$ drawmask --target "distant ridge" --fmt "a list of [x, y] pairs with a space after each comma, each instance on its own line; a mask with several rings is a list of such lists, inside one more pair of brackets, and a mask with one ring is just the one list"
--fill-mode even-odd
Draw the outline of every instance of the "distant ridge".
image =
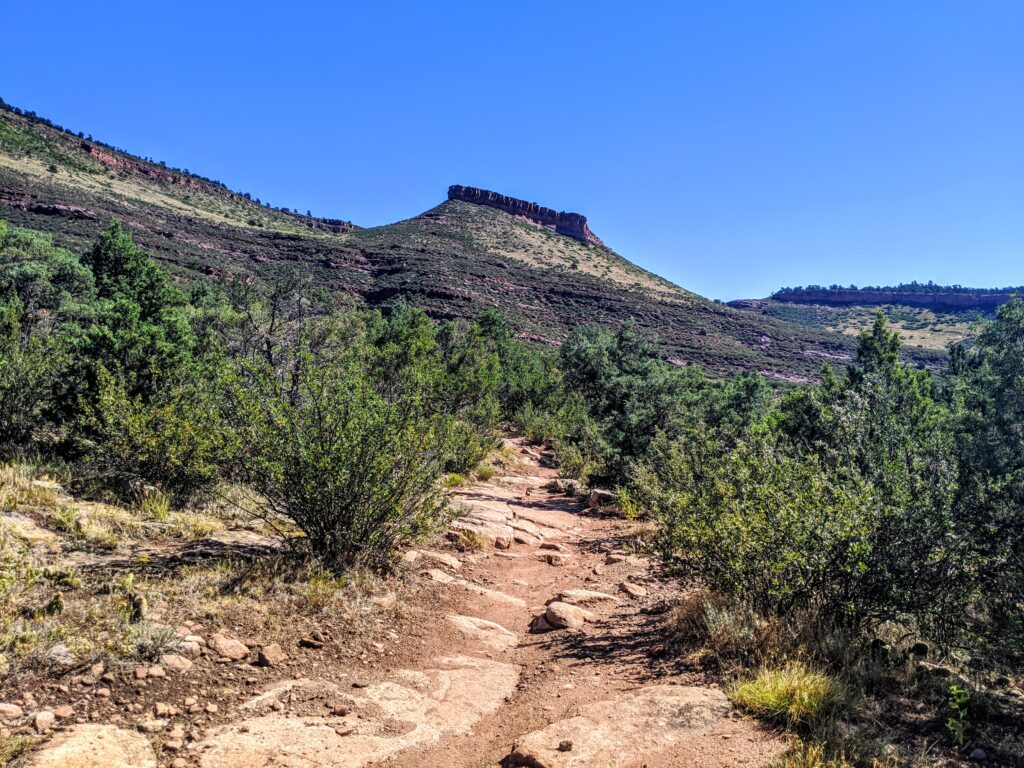
[[496, 208], [512, 215], [523, 217], [535, 223], [587, 244], [603, 246], [603, 242], [589, 229], [586, 217], [578, 213], [556, 211], [533, 202], [522, 200], [484, 189], [459, 185], [451, 185], [448, 191], [448, 199], [462, 201]]
[[[855, 288], [810, 286], [805, 288], [786, 288], [773, 293], [770, 298], [776, 301], [804, 304], [819, 304], [829, 306], [870, 305], [899, 305], [930, 309], [937, 311], [954, 311], [977, 310], [991, 312], [1024, 290], [1020, 287], [999, 289], [975, 289], [958, 286], [943, 286], [928, 284], [914, 283], [891, 287], [877, 287]], [[741, 307], [744, 302], [729, 302], [734, 306]]]

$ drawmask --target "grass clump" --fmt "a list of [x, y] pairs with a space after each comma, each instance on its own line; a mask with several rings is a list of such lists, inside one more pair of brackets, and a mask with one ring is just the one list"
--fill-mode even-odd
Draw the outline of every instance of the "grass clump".
[[813, 725], [830, 716], [843, 700], [843, 687], [833, 678], [823, 672], [809, 668], [798, 662], [781, 668], [763, 667], [750, 678], [741, 679], [729, 686], [726, 692], [737, 705], [757, 715], [784, 723], [789, 726]]

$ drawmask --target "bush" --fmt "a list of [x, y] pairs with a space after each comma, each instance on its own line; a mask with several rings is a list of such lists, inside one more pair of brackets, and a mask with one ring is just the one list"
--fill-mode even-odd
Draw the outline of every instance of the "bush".
[[99, 395], [90, 415], [88, 432], [93, 436], [82, 464], [83, 481], [94, 487], [109, 491], [127, 502], [142, 503], [147, 495], [143, 490], [147, 484], [156, 485], [178, 508], [209, 495], [234, 450], [234, 439], [222, 422], [216, 403], [217, 392], [213, 381], [187, 380], [178, 386], [166, 386], [147, 401], [129, 394], [123, 381], [111, 376], [101, 369], [99, 373]]
[[339, 571], [358, 564], [382, 570], [390, 568], [395, 551], [443, 524], [451, 517], [439, 482], [443, 474], [452, 417], [437, 414], [424, 405], [424, 400], [408, 392], [393, 400], [381, 395], [355, 355], [317, 364], [302, 352], [297, 357], [299, 370], [288, 391], [281, 391], [272, 371], [244, 366], [225, 397], [229, 420], [241, 445], [235, 465], [237, 476], [260, 494], [252, 508], [277, 529], [293, 523], [304, 535], [302, 542], [331, 570]]

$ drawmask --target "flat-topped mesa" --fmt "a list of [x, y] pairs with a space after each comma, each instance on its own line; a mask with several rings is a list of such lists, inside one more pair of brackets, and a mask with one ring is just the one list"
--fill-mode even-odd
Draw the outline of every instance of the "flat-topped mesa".
[[529, 202], [486, 190], [459, 185], [451, 185], [448, 191], [448, 199], [462, 201], [496, 208], [512, 215], [522, 217], [561, 234], [591, 245], [603, 245], [602, 241], [589, 230], [586, 217], [578, 213], [558, 212], [535, 203]]

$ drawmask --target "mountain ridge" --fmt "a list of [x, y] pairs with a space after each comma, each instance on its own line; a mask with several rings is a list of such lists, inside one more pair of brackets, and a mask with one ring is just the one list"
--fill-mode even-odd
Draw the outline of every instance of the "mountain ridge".
[[[441, 319], [471, 318], [490, 308], [508, 316], [518, 336], [554, 345], [577, 325], [594, 322], [615, 328], [630, 324], [658, 340], [664, 357], [678, 364], [699, 364], [720, 375], [754, 370], [780, 382], [812, 381], [822, 360], [852, 360], [853, 341], [846, 335], [736, 309], [705, 299], [633, 264], [598, 241], [582, 214], [569, 225], [579, 237], [557, 232], [560, 213], [494, 193], [497, 206], [449, 198], [431, 210], [392, 224], [364, 229], [340, 219], [322, 219], [273, 208], [217, 182], [145, 160], [36, 118], [0, 108], [0, 216], [13, 224], [50, 233], [60, 245], [81, 251], [111, 217], [123, 220], [141, 246], [166, 265], [178, 279], [297, 268], [314, 283], [357, 301], [380, 306], [404, 300]], [[928, 353], [916, 361], [936, 368], [941, 357]]]

